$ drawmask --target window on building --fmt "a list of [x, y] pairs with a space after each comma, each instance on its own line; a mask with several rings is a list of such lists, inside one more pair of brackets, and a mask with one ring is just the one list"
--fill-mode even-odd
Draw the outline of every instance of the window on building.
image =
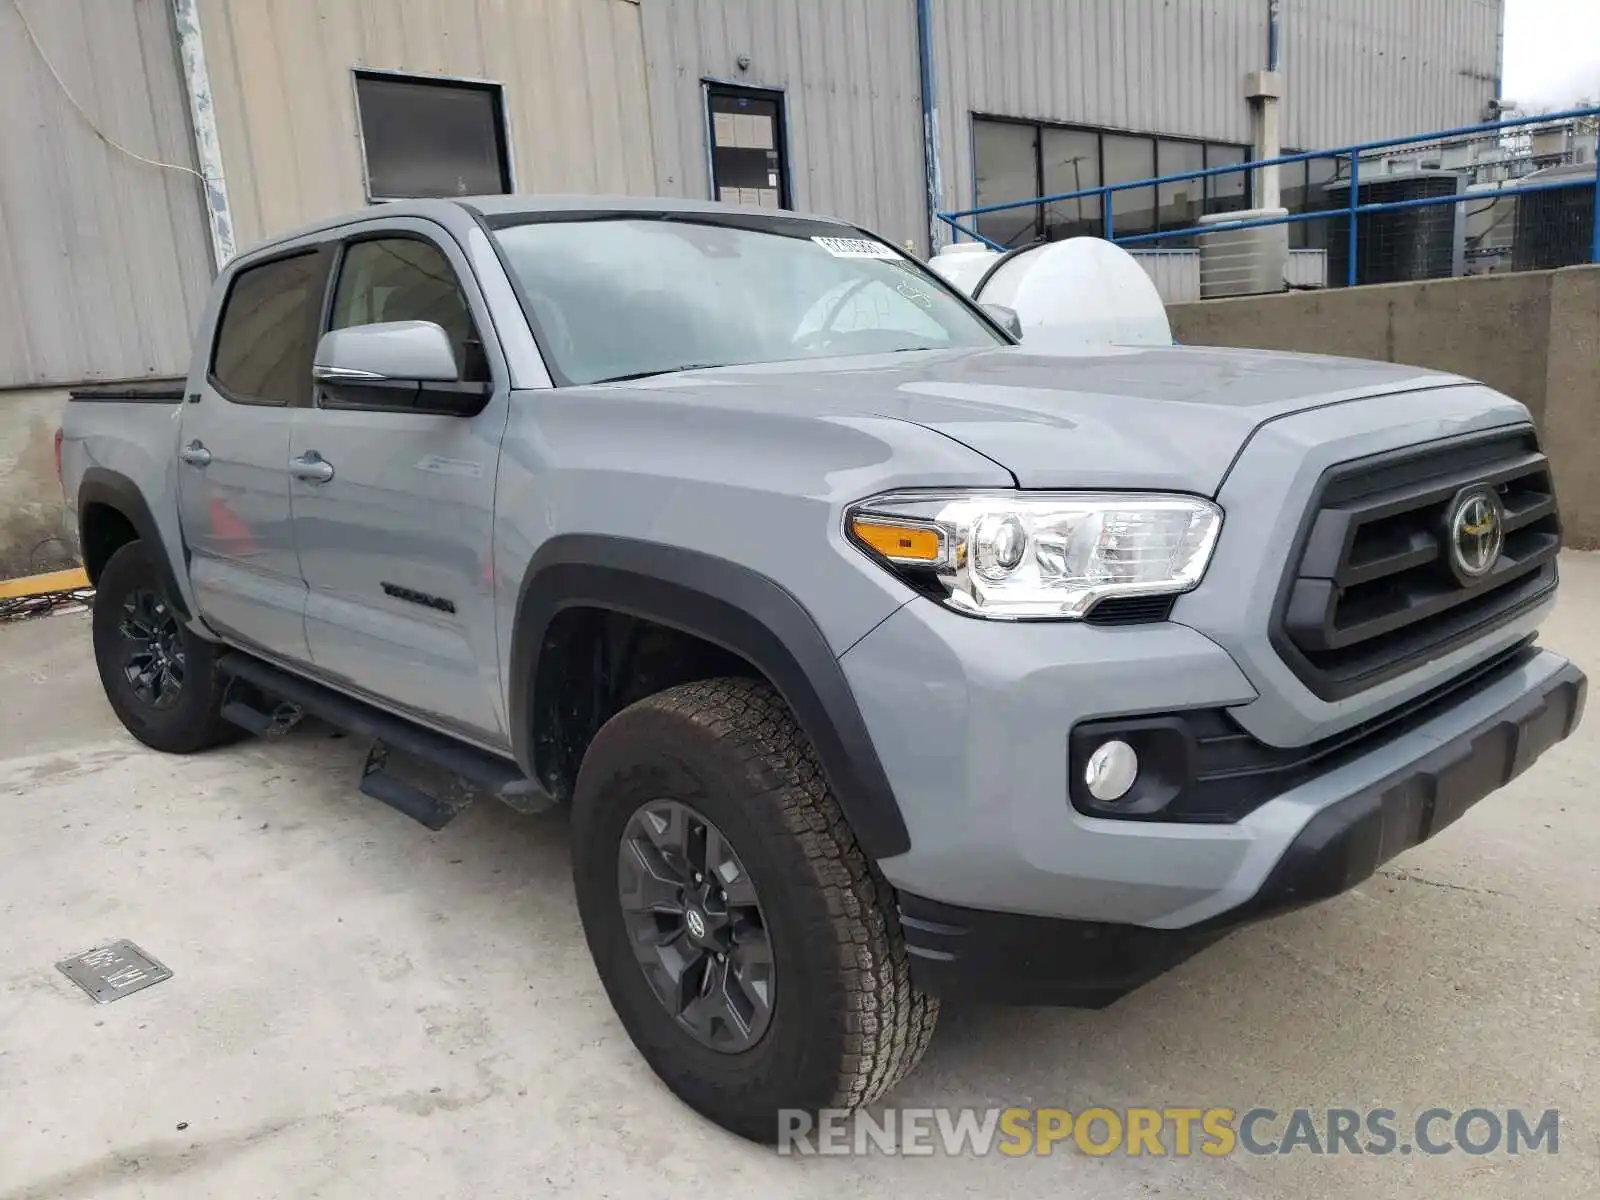
[[[1240, 211], [1246, 209], [1250, 202], [1250, 173], [1241, 171], [1208, 177], [1206, 181], [1206, 213]], [[1208, 169], [1229, 165], [1241, 165], [1251, 160], [1248, 147], [1226, 144], [1206, 144], [1206, 164]]]
[[[1206, 178], [1172, 181], [1159, 186], [1158, 219], [1162, 229], [1178, 229], [1192, 227], [1206, 211]], [[1202, 171], [1206, 168], [1206, 147], [1203, 143], [1168, 139], [1158, 139], [1159, 174], [1168, 175]]]
[[232, 402], [286, 406], [306, 398], [310, 392], [314, 332], [321, 303], [326, 272], [323, 257], [314, 250], [244, 269], [234, 278], [222, 311], [211, 363], [212, 383]]
[[[977, 206], [1073, 192], [1104, 185], [1137, 181], [1249, 161], [1246, 147], [1237, 145], [974, 116], [972, 126]], [[1205, 213], [1232, 211], [1249, 206], [1249, 180], [1244, 173], [1176, 182], [1153, 187], [1128, 189], [1111, 194], [1115, 233], [1127, 235], [1191, 227]], [[987, 214], [974, 219], [979, 233], [1008, 248], [1038, 240], [1104, 234], [1103, 198], [1095, 196]], [[1162, 240], [1156, 246], [1178, 245], [1178, 241]]]
[[[1100, 135], [1092, 131], [1044, 127], [1042, 131], [1043, 194], [1058, 195], [1100, 186]], [[1045, 222], [1052, 238], [1103, 235], [1103, 210], [1101, 197], [1093, 196], [1058, 202], [1047, 207]]]
[[501, 88], [493, 84], [363, 72], [355, 73], [359, 122], [365, 158], [368, 196], [371, 200], [501, 194], [513, 191]]
[[[974, 163], [977, 207], [1026, 199], [1041, 195], [1039, 156], [1039, 128], [1032, 124], [983, 121], [974, 123]], [[1039, 209], [1035, 207], [1010, 209], [981, 215], [976, 219], [979, 233], [1004, 247], [1023, 245], [1039, 239], [1043, 234]]]
[[[1280, 166], [1281, 205], [1290, 213], [1321, 212], [1331, 207], [1326, 187], [1340, 178], [1342, 162], [1335, 158], [1318, 158]], [[1292, 222], [1289, 226], [1289, 244], [1292, 249], [1327, 249], [1327, 220]], [[1300, 151], [1285, 151], [1291, 154]]]
[[706, 84], [710, 130], [712, 198], [722, 202], [772, 208], [792, 208], [787, 186], [786, 139], [782, 93], [770, 90]]
[[469, 305], [450, 263], [439, 248], [423, 239], [390, 237], [356, 241], [347, 247], [340, 270], [329, 328], [336, 329], [367, 323], [416, 320], [433, 322], [442, 327], [449, 338], [464, 380], [478, 382], [490, 379], [481, 341], [477, 335]]

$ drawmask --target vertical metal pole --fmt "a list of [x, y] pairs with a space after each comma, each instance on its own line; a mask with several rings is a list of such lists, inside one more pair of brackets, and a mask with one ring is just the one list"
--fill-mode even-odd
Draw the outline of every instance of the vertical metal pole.
[[1114, 192], [1101, 192], [1101, 198], [1103, 209], [1104, 239], [1113, 243], [1115, 239], [1113, 204]]
[[[929, 258], [937, 253], [941, 230], [938, 214], [942, 206], [942, 180], [937, 113], [931, 0], [917, 0], [916, 8], [921, 99], [924, 128], [924, 156], [929, 228]], [[955, 242], [960, 240], [959, 231], [953, 231]]]
[[187, 95], [197, 166], [203, 185], [203, 192], [215, 266], [219, 272], [235, 254], [234, 232], [223, 169], [222, 158], [202, 39], [197, 0], [171, 0], [175, 31]]
[[1357, 256], [1358, 252], [1358, 214], [1359, 202], [1358, 195], [1360, 179], [1359, 151], [1352, 151], [1350, 155], [1351, 171], [1348, 242], [1347, 286], [1354, 287], [1358, 284]]
[[1600, 116], [1596, 120], [1597, 127], [1594, 163], [1595, 169], [1594, 210], [1595, 218], [1591, 259], [1593, 263], [1600, 264]]

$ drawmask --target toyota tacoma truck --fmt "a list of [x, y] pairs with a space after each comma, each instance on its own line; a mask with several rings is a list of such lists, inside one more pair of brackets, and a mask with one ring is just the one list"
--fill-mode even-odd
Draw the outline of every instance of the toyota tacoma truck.
[[230, 262], [216, 282], [182, 389], [79, 394], [64, 416], [61, 465], [95, 595], [93, 645], [109, 703], [134, 737], [162, 752], [198, 753], [241, 731], [275, 737], [309, 714], [371, 740], [360, 789], [437, 830], [476, 796], [529, 812], [568, 808], [577, 906], [601, 982], [638, 1051], [683, 1101], [740, 1135], [775, 1139], [780, 1110], [862, 1106], [889, 1091], [924, 1055], [942, 999], [1104, 1006], [1240, 925], [1339, 894], [1454, 821], [1576, 727], [1586, 679], [1534, 638], [1555, 597], [1561, 529], [1549, 462], [1523, 406], [1467, 378], [1362, 361], [1183, 346], [1043, 354], [890, 243], [850, 224], [795, 214], [667, 200], [499, 197], [392, 203], [278, 239]]

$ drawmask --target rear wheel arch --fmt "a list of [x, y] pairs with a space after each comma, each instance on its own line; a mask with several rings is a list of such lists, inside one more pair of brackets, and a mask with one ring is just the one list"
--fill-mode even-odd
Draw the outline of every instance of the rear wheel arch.
[[[535, 555], [520, 588], [510, 661], [509, 714], [518, 763], [559, 797], [569, 795], [587, 741], [612, 713], [646, 695], [687, 681], [730, 675], [764, 678], [782, 697], [811, 743], [863, 851], [877, 861], [909, 850], [909, 833], [844, 673], [820, 629], [802, 604], [777, 582], [740, 564], [697, 552], [631, 539], [591, 535], [566, 535], [549, 540]], [[571, 693], [573, 678], [608, 679], [607, 641], [594, 635], [609, 623], [672, 643], [679, 655], [650, 682], [631, 675], [603, 704]]]
[[85, 571], [91, 583], [97, 585], [102, 571], [116, 551], [131, 541], [143, 541], [151, 547], [161, 571], [170, 602], [185, 618], [189, 617], [183, 594], [172, 574], [170, 562], [147, 502], [135, 483], [125, 475], [103, 468], [91, 467], [84, 475], [78, 491], [78, 514], [80, 553]]

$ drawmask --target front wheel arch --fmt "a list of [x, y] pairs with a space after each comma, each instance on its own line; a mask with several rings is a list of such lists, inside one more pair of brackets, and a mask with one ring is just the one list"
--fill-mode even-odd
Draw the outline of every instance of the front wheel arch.
[[[759, 675], [779, 693], [813, 746], [862, 850], [875, 861], [906, 852], [911, 842], [900, 808], [842, 668], [820, 629], [799, 600], [773, 580], [745, 566], [699, 552], [631, 539], [590, 535], [564, 535], [547, 541], [534, 557], [520, 587], [510, 664], [509, 715], [517, 761], [533, 779], [548, 776], [548, 755], [541, 756], [535, 689], [561, 612], [584, 607], [632, 616], [690, 637], [744, 666], [731, 673]], [[730, 673], [708, 669], [701, 677]]]

